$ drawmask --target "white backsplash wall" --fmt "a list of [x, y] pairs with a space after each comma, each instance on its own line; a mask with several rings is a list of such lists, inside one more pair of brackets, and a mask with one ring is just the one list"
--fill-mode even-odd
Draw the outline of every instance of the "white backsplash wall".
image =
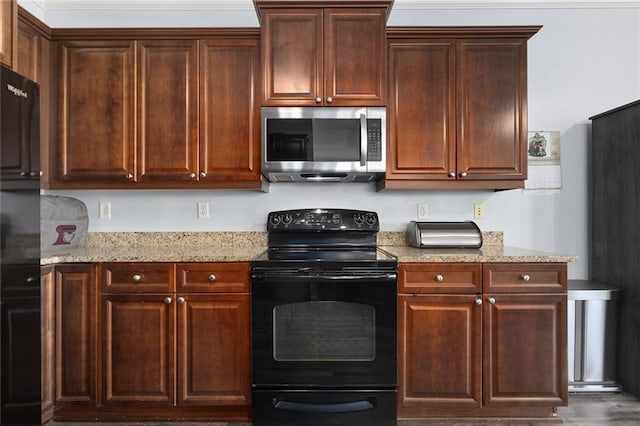
[[[474, 202], [485, 203], [485, 218], [475, 220], [482, 230], [503, 231], [506, 245], [580, 256], [579, 261], [569, 265], [569, 278], [589, 279], [589, 178], [590, 124], [588, 117], [640, 98], [640, 2], [624, 2], [564, 1], [561, 6], [522, 1], [506, 6], [504, 2], [479, 3], [476, 10], [468, 10], [469, 2], [450, 2], [450, 9], [436, 10], [426, 3], [397, 1], [388, 23], [393, 26], [502, 25], [543, 25], [542, 30], [529, 41], [528, 68], [529, 128], [533, 130], [561, 131], [562, 190], [551, 193], [517, 190], [497, 192], [485, 191], [388, 191], [376, 194], [372, 184], [271, 184], [270, 193], [242, 191], [51, 191], [46, 193], [74, 196], [85, 202], [89, 210], [90, 232], [123, 231], [231, 231], [264, 230], [267, 213], [272, 210], [315, 207], [336, 207], [372, 210], [379, 212], [382, 230], [403, 231], [408, 221], [417, 219], [417, 203], [428, 203], [430, 220], [472, 220]], [[103, 21], [105, 26], [153, 26], [149, 14], [133, 14], [130, 18], [125, 14], [116, 21]], [[77, 26], [78, 13], [56, 11], [57, 26]], [[228, 25], [243, 26], [256, 19], [252, 10], [245, 10], [242, 18], [234, 14]], [[196, 214], [198, 201], [210, 202], [210, 219], [198, 219]], [[112, 218], [98, 219], [99, 201], [110, 201]], [[182, 21], [173, 21], [174, 26], [189, 25]], [[165, 19], [154, 21], [163, 26]]]

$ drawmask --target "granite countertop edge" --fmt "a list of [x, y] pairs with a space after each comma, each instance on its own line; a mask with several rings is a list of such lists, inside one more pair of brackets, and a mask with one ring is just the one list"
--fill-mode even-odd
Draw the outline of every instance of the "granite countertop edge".
[[[248, 262], [267, 248], [268, 241], [267, 232], [110, 232], [108, 233], [89, 233], [85, 246], [60, 248], [42, 251], [41, 256], [41, 265], [47, 265], [67, 263], [140, 262], [168, 262], [177, 263], [200, 262]], [[483, 234], [484, 243], [481, 249], [438, 249], [434, 248], [422, 249], [408, 246], [403, 232], [379, 232], [378, 237], [378, 247], [397, 257], [400, 263], [421, 262], [431, 263], [440, 262], [477, 262], [481, 263], [496, 262], [577, 262], [577, 256], [561, 254], [504, 246], [502, 233], [498, 231], [490, 231]]]

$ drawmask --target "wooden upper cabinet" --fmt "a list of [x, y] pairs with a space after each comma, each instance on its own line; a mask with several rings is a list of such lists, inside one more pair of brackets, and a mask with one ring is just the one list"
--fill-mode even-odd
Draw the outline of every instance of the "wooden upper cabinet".
[[386, 179], [378, 188], [437, 189], [506, 189], [523, 187], [527, 174], [527, 39], [537, 32], [540, 27], [462, 27], [449, 29], [390, 29], [389, 34], [389, 121], [388, 125], [389, 147]]
[[14, 58], [16, 51], [17, 15], [17, 0], [1, 0], [0, 5], [0, 62], [11, 68], [14, 62]]
[[260, 165], [260, 113], [258, 100], [259, 80], [259, 39], [223, 39], [202, 39], [200, 53], [200, 168], [198, 179], [204, 182], [243, 182], [261, 182]]
[[134, 43], [130, 41], [110, 41], [71, 41], [60, 43], [59, 62], [59, 147], [58, 176], [62, 181], [101, 182], [136, 182], [134, 132]]
[[264, 105], [337, 105], [386, 105], [386, 18], [390, 2], [364, 2], [342, 3], [340, 7], [323, 7], [323, 2], [313, 2], [313, 7], [286, 7], [287, 2], [275, 2], [268, 0], [255, 0], [261, 18]]
[[387, 179], [447, 179], [450, 170], [455, 170], [456, 164], [455, 129], [455, 48], [453, 39], [417, 39], [398, 42], [392, 41], [389, 46], [390, 76], [390, 99], [387, 129], [390, 147], [388, 155]]
[[190, 31], [194, 38], [184, 38], [175, 30], [92, 30], [64, 30], [65, 41], [58, 42], [59, 118], [58, 142], [52, 151], [58, 160], [48, 187], [52, 189], [141, 189], [216, 188], [263, 189], [260, 167], [259, 76], [260, 69], [259, 36], [257, 29], [218, 29]]
[[138, 99], [137, 106], [138, 128], [138, 180], [142, 182], [150, 181], [195, 180], [198, 172], [198, 141], [197, 126], [198, 114], [197, 95], [198, 89], [197, 40], [149, 40], [137, 42], [138, 62]]
[[527, 158], [526, 146], [527, 136], [527, 98], [526, 39], [474, 39], [456, 41], [457, 83], [457, 106], [459, 115], [457, 121], [457, 177], [470, 180], [495, 179], [516, 179], [523, 182], [527, 176], [526, 162]]
[[28, 22], [24, 19], [21, 19], [22, 13], [18, 20], [17, 41], [17, 49], [16, 62], [13, 69], [20, 74], [42, 85], [43, 69], [43, 61], [45, 54], [43, 47], [44, 39], [40, 33]]

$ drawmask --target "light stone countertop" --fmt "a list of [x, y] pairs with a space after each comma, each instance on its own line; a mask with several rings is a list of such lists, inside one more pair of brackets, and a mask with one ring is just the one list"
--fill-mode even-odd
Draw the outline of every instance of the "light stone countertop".
[[[53, 251], [42, 251], [41, 265], [68, 263], [135, 262], [240, 262], [249, 261], [267, 248], [267, 232], [110, 232], [108, 233], [88, 233], [86, 247], [70, 248]], [[483, 247], [479, 249], [421, 249], [407, 246], [403, 232], [379, 232], [378, 237], [378, 246], [398, 258], [400, 263], [417, 262], [433, 263], [438, 262], [536, 262], [561, 263], [578, 261], [576, 256], [552, 253], [502, 246], [502, 232], [483, 232]]]

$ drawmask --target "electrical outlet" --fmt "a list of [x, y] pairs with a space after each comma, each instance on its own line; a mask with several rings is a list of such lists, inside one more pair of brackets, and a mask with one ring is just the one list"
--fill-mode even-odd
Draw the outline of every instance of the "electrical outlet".
[[198, 202], [197, 205], [197, 217], [200, 219], [207, 219], [210, 217], [209, 208], [209, 203], [207, 202]]
[[428, 211], [428, 204], [426, 203], [419, 203], [417, 207], [417, 212], [418, 220], [424, 220], [428, 219], [429, 214]]
[[111, 206], [110, 201], [100, 201], [99, 204], [99, 218], [106, 219], [111, 218]]
[[480, 219], [484, 218], [484, 204], [482, 203], [475, 203], [474, 206], [474, 218], [476, 219]]

